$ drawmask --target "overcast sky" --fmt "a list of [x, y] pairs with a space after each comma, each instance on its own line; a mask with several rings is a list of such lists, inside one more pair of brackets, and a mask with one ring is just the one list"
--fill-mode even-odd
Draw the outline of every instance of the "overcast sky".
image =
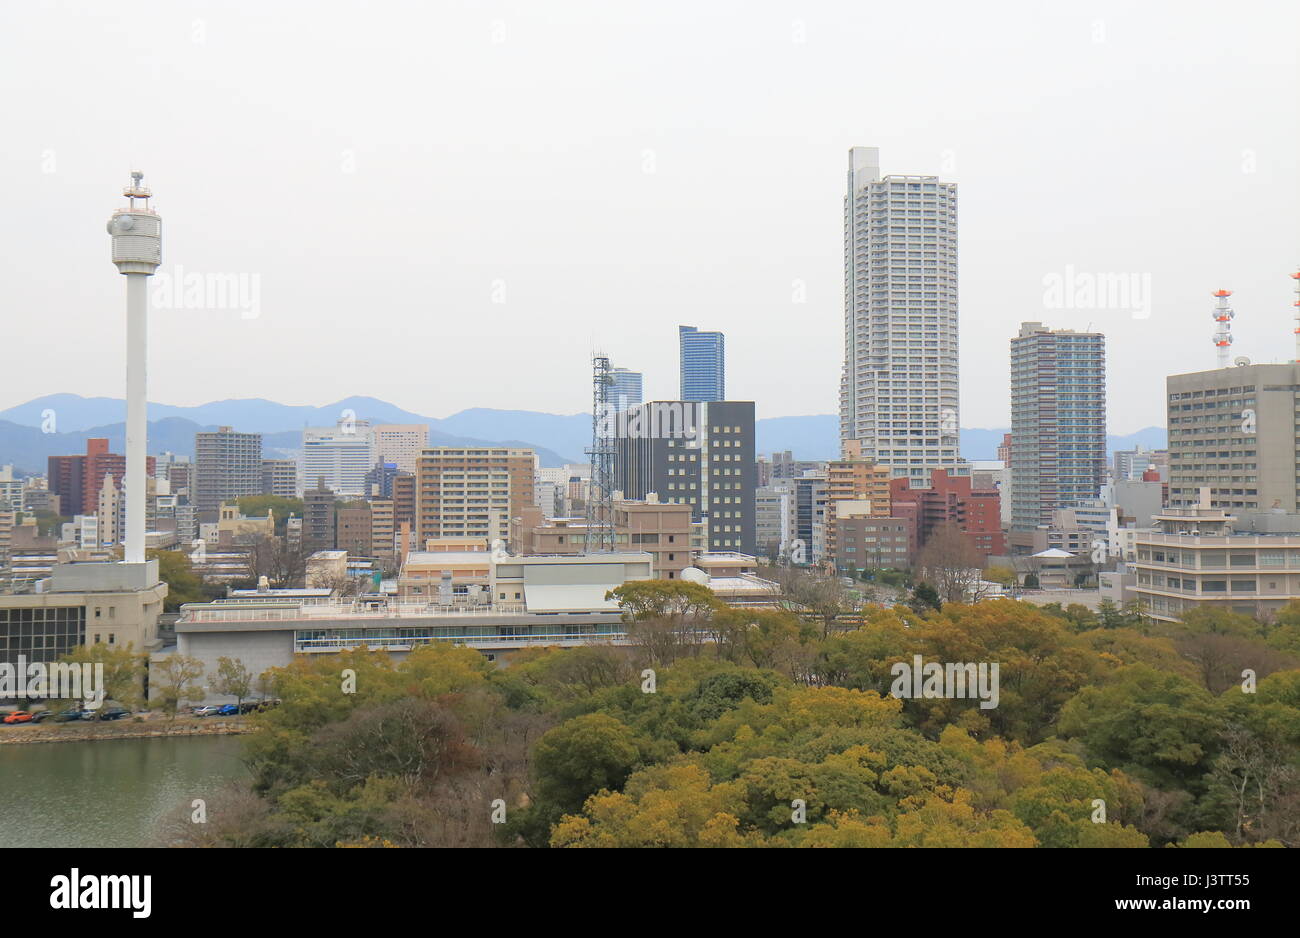
[[[4, 99], [0, 154], [9, 222], [0, 232], [6, 274], [0, 408], [51, 392], [122, 395], [124, 281], [111, 265], [105, 223], [133, 166], [143, 169], [164, 220], [163, 274], [239, 275], [258, 308], [192, 309], [180, 301], [152, 312], [150, 399], [180, 405], [241, 396], [316, 405], [368, 393], [433, 417], [476, 406], [572, 413], [589, 409], [592, 348], [645, 373], [648, 397], [676, 397], [678, 323], [726, 332], [729, 398], [757, 400], [759, 417], [836, 412], [843, 347], [842, 203], [848, 147], [880, 146], [883, 173], [936, 174], [960, 184], [962, 426], [1007, 425], [1008, 341], [1024, 319], [1108, 334], [1111, 433], [1164, 423], [1163, 376], [1213, 367], [1211, 291], [1234, 289], [1236, 353], [1267, 362], [1293, 358], [1291, 273], [1299, 262], [1297, 3], [1061, 3], [683, 2], [123, 2], [7, 4], [0, 46]], [[1150, 286], [1149, 316], [1083, 298], [1048, 308], [1051, 277], [1128, 273]]]

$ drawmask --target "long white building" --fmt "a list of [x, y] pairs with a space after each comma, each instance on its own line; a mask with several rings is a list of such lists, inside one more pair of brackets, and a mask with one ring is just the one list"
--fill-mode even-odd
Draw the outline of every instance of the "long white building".
[[306, 488], [315, 488], [320, 480], [338, 496], [361, 496], [366, 493], [365, 476], [373, 467], [376, 459], [372, 427], [364, 420], [344, 420], [334, 428], [308, 428], [303, 430], [302, 471], [299, 475], [299, 483]]
[[854, 147], [849, 154], [848, 189], [844, 203], [845, 278], [845, 358], [841, 387], [841, 439], [846, 451], [889, 468], [892, 476], [910, 478], [912, 487], [928, 487], [932, 469], [943, 469], [958, 475], [970, 474], [959, 456], [957, 222], [957, 187], [934, 176], [902, 175], [880, 176], [878, 147]]

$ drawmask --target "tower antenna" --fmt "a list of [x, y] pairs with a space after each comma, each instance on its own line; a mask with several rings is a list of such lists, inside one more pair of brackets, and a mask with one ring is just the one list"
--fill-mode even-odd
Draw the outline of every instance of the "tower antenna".
[[126, 528], [124, 542], [124, 561], [130, 564], [145, 563], [147, 411], [147, 279], [154, 274], [161, 261], [161, 220], [149, 204], [152, 192], [143, 185], [143, 172], [131, 171], [131, 184], [122, 189], [129, 205], [115, 211], [107, 224], [108, 233], [112, 236], [112, 261], [127, 278], [126, 461], [123, 483], [126, 506]]
[[1217, 305], [1211, 316], [1217, 324], [1213, 339], [1217, 353], [1217, 368], [1228, 368], [1229, 362], [1229, 349], [1233, 341], [1231, 330], [1231, 320], [1235, 317], [1235, 313], [1227, 304], [1227, 297], [1232, 296], [1232, 291], [1219, 289], [1213, 295], [1217, 300]]
[[1300, 364], [1300, 270], [1290, 275], [1295, 281], [1295, 289], [1296, 299], [1294, 303], [1296, 325], [1295, 329], [1296, 355], [1295, 362]]
[[586, 553], [613, 551], [615, 542], [613, 502], [615, 443], [615, 434], [611, 425], [617, 416], [610, 402], [610, 391], [614, 382], [608, 357], [597, 353], [592, 357], [593, 395], [592, 430], [592, 446], [587, 452], [590, 457], [591, 469], [588, 503], [585, 548]]

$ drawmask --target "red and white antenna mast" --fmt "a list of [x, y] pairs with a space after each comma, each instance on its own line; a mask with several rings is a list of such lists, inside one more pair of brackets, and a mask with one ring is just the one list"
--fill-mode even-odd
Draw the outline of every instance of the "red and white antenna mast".
[[1220, 289], [1213, 294], [1217, 299], [1217, 304], [1212, 316], [1217, 325], [1213, 338], [1217, 353], [1217, 367], [1222, 369], [1229, 367], [1229, 349], [1233, 341], [1231, 330], [1231, 321], [1235, 315], [1233, 311], [1227, 304], [1227, 298], [1233, 292]]
[[1295, 287], [1296, 299], [1294, 303], [1296, 326], [1295, 330], [1296, 352], [1295, 362], [1300, 364], [1300, 271], [1291, 274], [1296, 283]]

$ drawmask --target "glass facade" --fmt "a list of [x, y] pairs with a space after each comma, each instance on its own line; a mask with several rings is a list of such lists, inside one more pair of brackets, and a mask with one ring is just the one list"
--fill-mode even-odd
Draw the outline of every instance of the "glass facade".
[[692, 326], [679, 326], [680, 355], [680, 399], [684, 401], [713, 402], [725, 400], [725, 342], [723, 332], [703, 332]]
[[85, 606], [65, 606], [61, 607], [0, 608], [0, 661], [15, 663], [20, 655], [28, 662], [54, 662], [78, 645], [85, 644]]

